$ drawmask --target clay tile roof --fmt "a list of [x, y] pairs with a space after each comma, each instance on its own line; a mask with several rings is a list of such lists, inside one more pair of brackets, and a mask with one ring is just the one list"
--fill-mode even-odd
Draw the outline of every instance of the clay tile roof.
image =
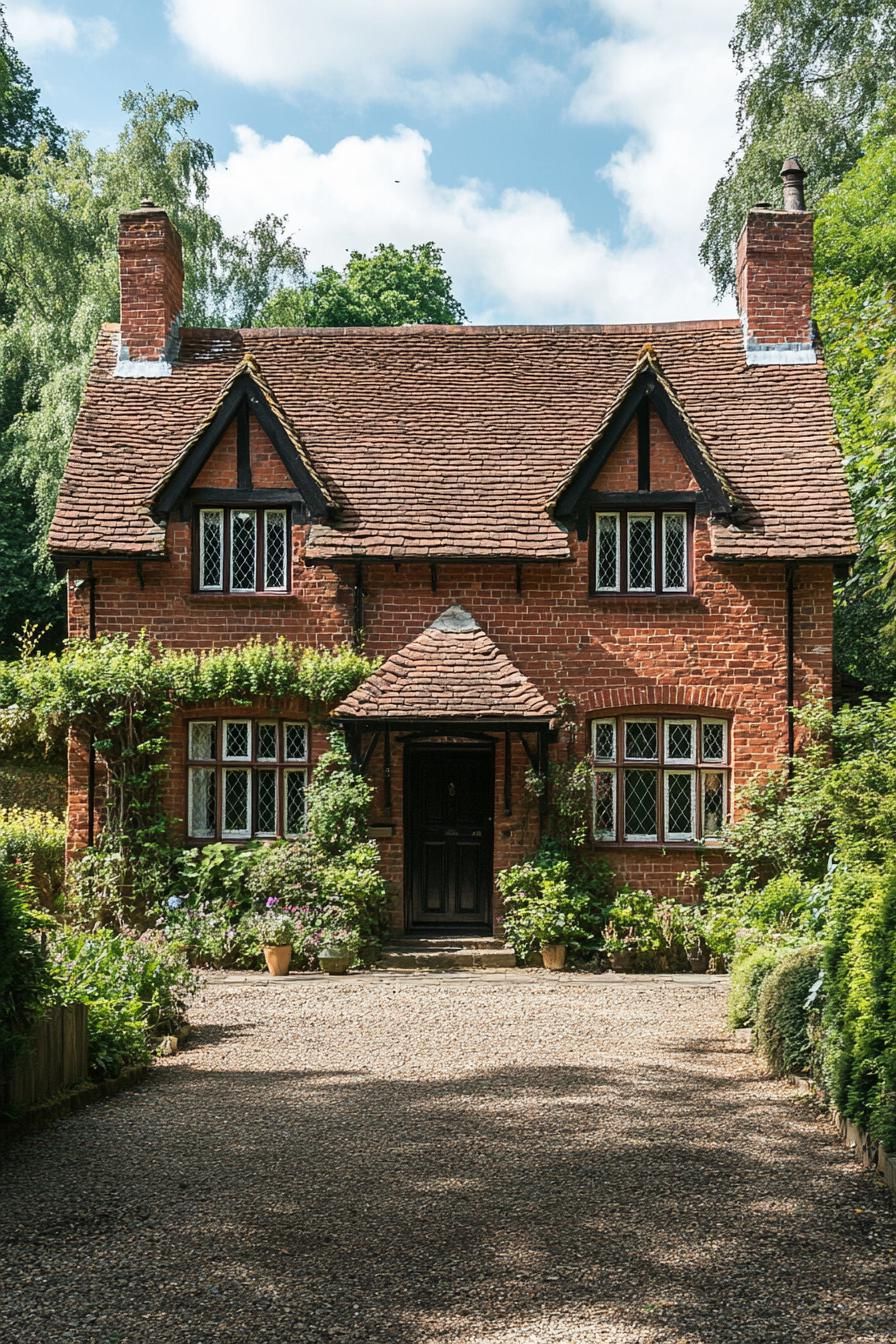
[[674, 324], [573, 327], [427, 327], [312, 329], [183, 329], [179, 355], [168, 378], [117, 378], [118, 328], [108, 324], [100, 335], [49, 538], [56, 553], [164, 555], [166, 526], [152, 515], [148, 502], [216, 405], [250, 350], [284, 424], [334, 504], [333, 520], [310, 527], [307, 559], [498, 557], [531, 561], [569, 558], [568, 533], [549, 516], [548, 504], [603, 425], [649, 340], [664, 378], [713, 468], [739, 502], [733, 523], [713, 526], [714, 554], [731, 558], [850, 557], [856, 552], [855, 533], [822, 360], [806, 365], [746, 365], [739, 322], [717, 320]]
[[334, 710], [335, 719], [372, 719], [381, 720], [430, 719], [464, 721], [518, 721], [547, 722], [557, 712], [532, 683], [504, 655], [465, 609], [453, 605], [412, 641], [387, 659], [382, 666]]

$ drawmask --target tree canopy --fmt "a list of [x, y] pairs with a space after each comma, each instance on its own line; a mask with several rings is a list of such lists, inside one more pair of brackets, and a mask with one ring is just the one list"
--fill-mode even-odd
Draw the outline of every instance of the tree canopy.
[[738, 93], [738, 144], [712, 194], [705, 219], [701, 258], [710, 270], [720, 294], [734, 290], [733, 247], [749, 207], [756, 202], [780, 200], [780, 167], [786, 156], [797, 154], [807, 172], [807, 199], [810, 207], [820, 200], [858, 160], [865, 135], [896, 82], [896, 9], [890, 0], [748, 0], [737, 21], [731, 48], [742, 78]]
[[378, 244], [369, 256], [355, 250], [341, 272], [331, 267], [323, 267], [301, 288], [284, 288], [274, 295], [260, 312], [257, 326], [384, 326], [425, 323], [438, 324], [464, 322], [465, 312], [453, 293], [451, 280], [443, 266], [441, 249], [430, 241], [404, 249], [388, 244]]
[[31, 73], [18, 56], [0, 5], [0, 174], [18, 175], [22, 170], [22, 156], [43, 139], [51, 153], [61, 153], [65, 139], [63, 130], [51, 112], [40, 103], [40, 91], [35, 88]]

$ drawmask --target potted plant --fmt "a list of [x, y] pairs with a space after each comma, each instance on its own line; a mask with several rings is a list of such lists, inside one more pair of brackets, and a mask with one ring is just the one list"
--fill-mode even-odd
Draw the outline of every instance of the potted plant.
[[344, 928], [324, 930], [318, 954], [318, 960], [320, 969], [330, 975], [345, 975], [357, 959], [360, 946], [360, 939], [357, 932]]
[[534, 857], [498, 873], [495, 883], [504, 898], [503, 924], [505, 936], [521, 962], [528, 964], [534, 952], [540, 951], [542, 964], [549, 970], [562, 970], [570, 949], [575, 955], [594, 946], [605, 908], [601, 898], [607, 877], [604, 870], [575, 865], [570, 855], [555, 843], [545, 842]]
[[295, 920], [290, 911], [280, 908], [276, 898], [269, 898], [266, 909], [256, 917], [255, 930], [270, 976], [284, 976], [288, 974], [293, 952], [293, 945], [296, 938], [296, 927]]
[[617, 894], [609, 911], [602, 938], [603, 951], [607, 956], [612, 970], [620, 972], [652, 968], [662, 945], [662, 932], [653, 896], [649, 891], [639, 891], [623, 888]]
[[699, 906], [682, 906], [681, 911], [680, 935], [683, 948], [692, 973], [706, 974], [709, 963], [709, 953], [705, 938], [705, 925], [703, 912]]

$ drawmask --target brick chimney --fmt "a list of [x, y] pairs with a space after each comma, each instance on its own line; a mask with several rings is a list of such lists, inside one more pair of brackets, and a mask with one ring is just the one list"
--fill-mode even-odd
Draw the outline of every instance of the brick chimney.
[[184, 275], [181, 238], [164, 209], [159, 208], [150, 200], [142, 200], [139, 209], [119, 215], [120, 331], [119, 373], [124, 375], [157, 376], [170, 372], [170, 362], [176, 353], [179, 320], [183, 305], [183, 285]]
[[805, 209], [803, 185], [805, 174], [797, 158], [788, 158], [780, 172], [784, 185], [784, 209], [775, 209], [764, 203], [751, 208], [737, 244], [736, 263], [737, 303], [743, 326], [748, 363], [814, 363], [814, 328], [811, 318], [813, 254], [813, 214]]

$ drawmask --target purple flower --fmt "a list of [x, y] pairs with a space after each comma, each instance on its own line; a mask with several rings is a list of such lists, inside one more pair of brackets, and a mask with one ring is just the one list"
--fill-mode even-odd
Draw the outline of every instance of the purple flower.
[[266, 900], [266, 908], [270, 909], [274, 907], [278, 904], [278, 898], [271, 896]]

